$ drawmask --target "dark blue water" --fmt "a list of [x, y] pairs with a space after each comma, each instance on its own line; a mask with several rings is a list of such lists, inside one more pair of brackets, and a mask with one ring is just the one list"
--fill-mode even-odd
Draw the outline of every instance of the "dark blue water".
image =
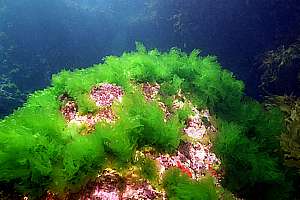
[[[295, 41], [300, 34], [300, 2], [295, 0], [172, 0], [54, 0], [0, 0], [0, 116], [2, 117], [10, 113], [26, 99], [27, 94], [37, 89], [43, 88], [49, 85], [52, 74], [64, 69], [72, 69], [80, 67], [86, 67], [94, 63], [102, 62], [102, 57], [113, 54], [118, 55], [135, 48], [135, 41], [140, 41], [148, 48], [157, 48], [163, 51], [175, 46], [187, 52], [195, 48], [202, 49], [203, 54], [209, 54], [216, 55], [223, 67], [233, 71], [236, 77], [245, 81], [247, 94], [259, 100], [263, 94], [258, 87], [261, 73], [257, 68], [260, 56], [266, 51], [276, 48], [281, 45], [287, 45]], [[299, 86], [296, 80], [288, 81], [293, 71], [287, 71], [280, 84], [273, 90], [279, 94], [288, 93], [297, 93]], [[299, 71], [299, 67], [294, 69]]]

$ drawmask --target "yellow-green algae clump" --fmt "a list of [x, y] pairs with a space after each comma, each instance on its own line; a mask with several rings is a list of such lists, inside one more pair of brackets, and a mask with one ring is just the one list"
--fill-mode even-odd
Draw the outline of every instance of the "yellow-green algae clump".
[[[150, 147], [161, 153], [174, 153], [184, 138], [181, 134], [190, 111], [186, 107], [176, 110], [167, 118], [157, 101], [147, 101], [139, 88], [142, 83], [160, 84], [159, 97], [166, 107], [172, 104], [171, 97], [181, 92], [199, 109], [208, 109], [215, 116], [219, 131], [213, 141], [215, 153], [220, 157], [225, 174], [222, 184], [233, 192], [237, 192], [245, 196], [252, 194], [256, 187], [262, 188], [261, 197], [269, 198], [273, 191], [280, 191], [280, 195], [286, 197], [290, 189], [281, 165], [281, 157], [275, 153], [279, 146], [279, 139], [283, 126], [281, 113], [275, 108], [266, 111], [259, 103], [244, 96], [244, 85], [242, 81], [236, 80], [230, 72], [221, 68], [213, 56], [199, 56], [199, 51], [195, 50], [188, 54], [174, 48], [164, 54], [155, 49], [147, 51], [143, 45], [138, 44], [135, 52], [125, 53], [120, 57], [110, 56], [106, 57], [103, 64], [97, 64], [89, 68], [71, 71], [63, 71], [53, 77], [51, 86], [29, 96], [27, 102], [20, 108], [0, 122], [0, 184], [13, 184], [20, 193], [27, 194], [32, 198], [38, 198], [48, 190], [63, 198], [67, 192], [76, 192], [101, 170], [108, 166], [125, 172], [134, 162], [135, 151]], [[170, 199], [213, 199], [217, 198], [215, 189], [209, 178], [198, 183], [192, 182], [186, 174], [180, 175], [179, 171], [171, 171], [165, 176], [162, 186]], [[112, 123], [99, 119], [89, 125], [72, 123], [63, 113], [67, 113], [66, 103], [74, 102], [76, 106], [70, 108], [75, 108], [79, 116], [84, 116], [88, 119], [97, 116], [99, 108], [91, 97], [91, 91], [105, 83], [122, 88], [122, 99], [113, 103], [110, 107], [113, 118]], [[142, 175], [152, 181], [156, 180], [153, 167], [145, 161], [152, 171], [142, 170]], [[180, 195], [181, 191], [192, 191]], [[100, 109], [109, 109], [105, 106]]]

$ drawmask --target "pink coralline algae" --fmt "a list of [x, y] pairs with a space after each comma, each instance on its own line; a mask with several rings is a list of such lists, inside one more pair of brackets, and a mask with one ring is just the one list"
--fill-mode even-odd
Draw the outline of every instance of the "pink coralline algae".
[[121, 87], [112, 84], [104, 83], [99, 86], [94, 87], [91, 92], [90, 95], [91, 99], [95, 101], [97, 106], [101, 107], [106, 106], [111, 106], [113, 102], [114, 101], [116, 100], [121, 101], [122, 95], [123, 97], [123, 92], [121, 88]]
[[200, 143], [193, 144], [189, 143], [185, 143], [180, 146], [179, 152], [177, 151], [176, 155], [172, 156], [168, 155], [161, 155], [155, 159], [159, 162], [160, 176], [168, 169], [172, 167], [176, 167], [180, 169], [184, 173], [185, 173], [192, 178], [196, 179], [200, 178], [208, 172], [212, 174], [210, 175], [217, 176], [213, 170], [212, 166], [221, 164], [220, 162], [212, 152], [211, 154], [209, 147], [204, 146]]
[[159, 91], [160, 87], [160, 85], [156, 83], [147, 83], [149, 82], [142, 84], [142, 90], [146, 99], [149, 100], [154, 100], [154, 99], [157, 95]]
[[210, 126], [211, 127], [205, 127], [207, 126], [203, 123], [201, 118], [203, 117], [207, 119], [209, 119], [210, 115], [208, 110], [203, 110], [200, 112], [195, 108], [193, 108], [194, 115], [189, 117], [188, 121], [187, 122], [187, 126], [188, 127], [184, 128], [184, 132], [190, 137], [194, 139], [201, 140], [201, 139], [206, 133], [208, 128], [214, 131], [215, 131], [214, 127]]
[[98, 188], [94, 191], [96, 192], [92, 195], [95, 196], [91, 198], [93, 199], [110, 200], [119, 200], [119, 196], [118, 196], [117, 192], [113, 191], [107, 192], [102, 190], [98, 190]]
[[77, 112], [75, 116], [71, 121], [70, 119], [70, 123], [85, 124], [86, 124], [91, 127], [95, 125], [97, 122], [101, 121], [105, 121], [108, 123], [109, 123], [113, 122], [116, 118], [116, 117], [111, 108], [104, 108], [100, 110], [94, 115], [90, 114], [84, 115], [79, 115]]
[[92, 183], [92, 187], [88, 190], [83, 192], [82, 197], [81, 195], [80, 200], [153, 200], [159, 197], [163, 197], [163, 194], [157, 191], [149, 184], [145, 181], [133, 181], [126, 177], [123, 177], [115, 171], [111, 169], [106, 169], [102, 174], [97, 177], [96, 181]]
[[191, 142], [186, 141], [181, 143], [178, 150], [175, 155], [162, 154], [156, 158], [160, 171], [160, 176], [168, 169], [172, 167], [176, 167], [180, 169], [184, 173], [194, 179], [198, 179], [207, 173], [209, 173], [218, 179], [220, 178], [220, 174], [213, 167], [217, 167], [221, 164], [219, 159], [211, 151], [212, 143], [205, 144], [201, 144], [201, 140], [207, 133], [208, 129], [214, 130], [213, 126], [207, 127], [201, 122], [201, 117], [209, 117], [209, 113], [206, 109], [200, 112], [197, 109], [193, 108], [194, 115], [189, 118], [186, 128], [184, 128], [184, 133], [195, 141]]
[[75, 118], [76, 116], [77, 111], [76, 104], [74, 101], [70, 101], [66, 103], [66, 104], [61, 110], [62, 113], [66, 120], [67, 119], [69, 121]]
[[[77, 110], [77, 104], [73, 101], [68, 101], [65, 105], [61, 110], [62, 113], [66, 120], [72, 123], [81, 124], [85, 124], [90, 128], [94, 126], [98, 122], [102, 120], [110, 123], [116, 120], [116, 117], [111, 108], [114, 101], [121, 101], [123, 94], [121, 87], [112, 84], [104, 83], [99, 86], [94, 87], [91, 91], [90, 98], [95, 101], [96, 106], [100, 109], [94, 114], [89, 113], [85, 115], [80, 115]], [[63, 97], [65, 101], [68, 97]]]
[[122, 197], [122, 200], [153, 200], [158, 198], [159, 196], [161, 200], [164, 195], [163, 194], [155, 190], [151, 185], [144, 181], [145, 182], [143, 182], [139, 184], [131, 184], [127, 185]]
[[189, 143], [185, 143], [181, 148], [186, 148], [184, 153], [179, 151], [177, 152], [175, 156], [165, 155], [161, 155], [155, 159], [159, 162], [160, 176], [168, 169], [172, 167], [176, 167], [180, 169], [184, 173], [194, 179], [199, 179], [208, 172], [209, 173], [217, 178], [220, 176], [212, 167], [220, 165], [220, 162], [216, 156], [212, 153], [211, 153], [209, 148], [199, 143], [193, 144]]
[[89, 183], [85, 190], [81, 192], [81, 195], [80, 200], [119, 200], [119, 191], [123, 186], [122, 187], [123, 179], [116, 171], [108, 169], [104, 170], [102, 174], [98, 176], [94, 182]]

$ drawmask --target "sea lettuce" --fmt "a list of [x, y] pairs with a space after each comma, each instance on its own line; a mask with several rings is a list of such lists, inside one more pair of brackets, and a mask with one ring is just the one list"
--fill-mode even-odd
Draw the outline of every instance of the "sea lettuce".
[[[244, 96], [244, 85], [242, 81], [235, 79], [232, 73], [222, 68], [214, 56], [200, 56], [200, 50], [195, 50], [188, 54], [174, 48], [167, 52], [160, 52], [156, 49], [148, 51], [143, 45], [137, 43], [137, 51], [125, 52], [121, 57], [111, 56], [104, 58], [104, 63], [94, 65], [88, 68], [71, 71], [63, 71], [53, 76], [51, 86], [45, 89], [32, 94], [23, 106], [0, 122], [0, 184], [13, 183], [20, 192], [29, 192], [32, 197], [38, 197], [48, 190], [61, 194], [68, 191], [75, 191], [106, 166], [111, 165], [121, 168], [125, 168], [132, 163], [135, 150], [149, 146], [160, 152], [172, 153], [176, 150], [180, 142], [184, 119], [190, 111], [186, 109], [182, 112], [175, 113], [170, 119], [165, 120], [163, 112], [156, 101], [147, 102], [138, 88], [141, 83], [157, 83], [161, 85], [160, 94], [162, 101], [170, 101], [169, 97], [179, 90], [198, 108], [207, 108], [219, 119], [217, 125], [219, 130], [214, 141], [215, 151], [221, 159], [225, 172], [225, 179], [224, 186], [247, 196], [243, 191], [255, 190], [255, 186], [263, 184], [268, 192], [268, 186], [285, 182], [284, 172], [280, 164], [280, 155], [276, 154], [279, 143], [278, 139], [282, 130], [282, 116], [277, 109], [266, 111], [259, 103]], [[61, 112], [61, 97], [66, 96], [76, 102], [80, 114], [92, 114], [98, 109], [89, 97], [91, 89], [102, 83], [108, 83], [120, 86], [125, 92], [121, 103], [114, 104], [112, 108], [118, 117], [115, 123], [111, 124], [100, 122], [86, 135], [82, 135], [78, 127], [68, 124]], [[194, 192], [197, 198], [205, 193], [204, 199], [215, 199], [215, 193], [211, 188], [212, 183], [192, 183], [174, 172], [177, 178], [181, 180], [179, 185], [170, 186], [169, 181], [165, 181], [167, 191], [173, 199], [178, 194], [189, 189]], [[165, 180], [173, 181], [171, 176]]]

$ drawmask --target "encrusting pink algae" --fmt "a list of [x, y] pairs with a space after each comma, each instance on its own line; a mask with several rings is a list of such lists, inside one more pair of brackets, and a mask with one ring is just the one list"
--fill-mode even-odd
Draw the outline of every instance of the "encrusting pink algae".
[[[186, 120], [186, 127], [181, 131], [188, 136], [190, 141], [183, 142], [178, 148], [177, 152], [172, 155], [159, 153], [158, 155], [145, 154], [141, 151], [137, 151], [137, 156], [145, 156], [155, 160], [159, 174], [160, 179], [162, 179], [164, 172], [171, 168], [177, 168], [193, 179], [199, 179], [208, 174], [216, 178], [217, 183], [221, 177], [220, 172], [217, 172], [221, 163], [219, 159], [211, 151], [211, 143], [202, 144], [201, 139], [209, 134], [213, 134], [216, 130], [213, 126], [206, 127], [201, 120], [202, 116], [209, 120], [210, 115], [208, 110], [199, 111], [194, 107], [192, 107], [193, 114]], [[166, 194], [162, 191], [158, 191], [148, 182], [140, 178], [140, 180], [130, 180], [130, 177], [123, 176], [116, 171], [112, 169], [107, 168], [100, 173], [95, 181], [89, 184], [89, 189], [83, 189], [81, 192], [80, 200], [94, 200], [98, 199], [105, 200], [143, 200], [166, 199]], [[95, 115], [80, 115], [77, 111], [75, 102], [69, 100], [61, 110], [64, 116], [69, 123], [84, 124], [91, 127], [101, 120], [111, 123], [118, 117], [113, 114], [111, 107], [115, 101], [121, 103], [124, 93], [121, 87], [107, 83], [103, 83], [98, 86], [93, 88], [90, 93], [90, 97], [100, 109]], [[156, 83], [144, 83], [140, 87], [147, 101], [157, 101], [164, 113], [170, 115], [164, 103], [160, 102], [157, 96], [159, 92], [160, 85]], [[174, 98], [172, 109], [179, 109], [183, 107], [185, 103]], [[189, 106], [192, 106], [189, 101]]]

